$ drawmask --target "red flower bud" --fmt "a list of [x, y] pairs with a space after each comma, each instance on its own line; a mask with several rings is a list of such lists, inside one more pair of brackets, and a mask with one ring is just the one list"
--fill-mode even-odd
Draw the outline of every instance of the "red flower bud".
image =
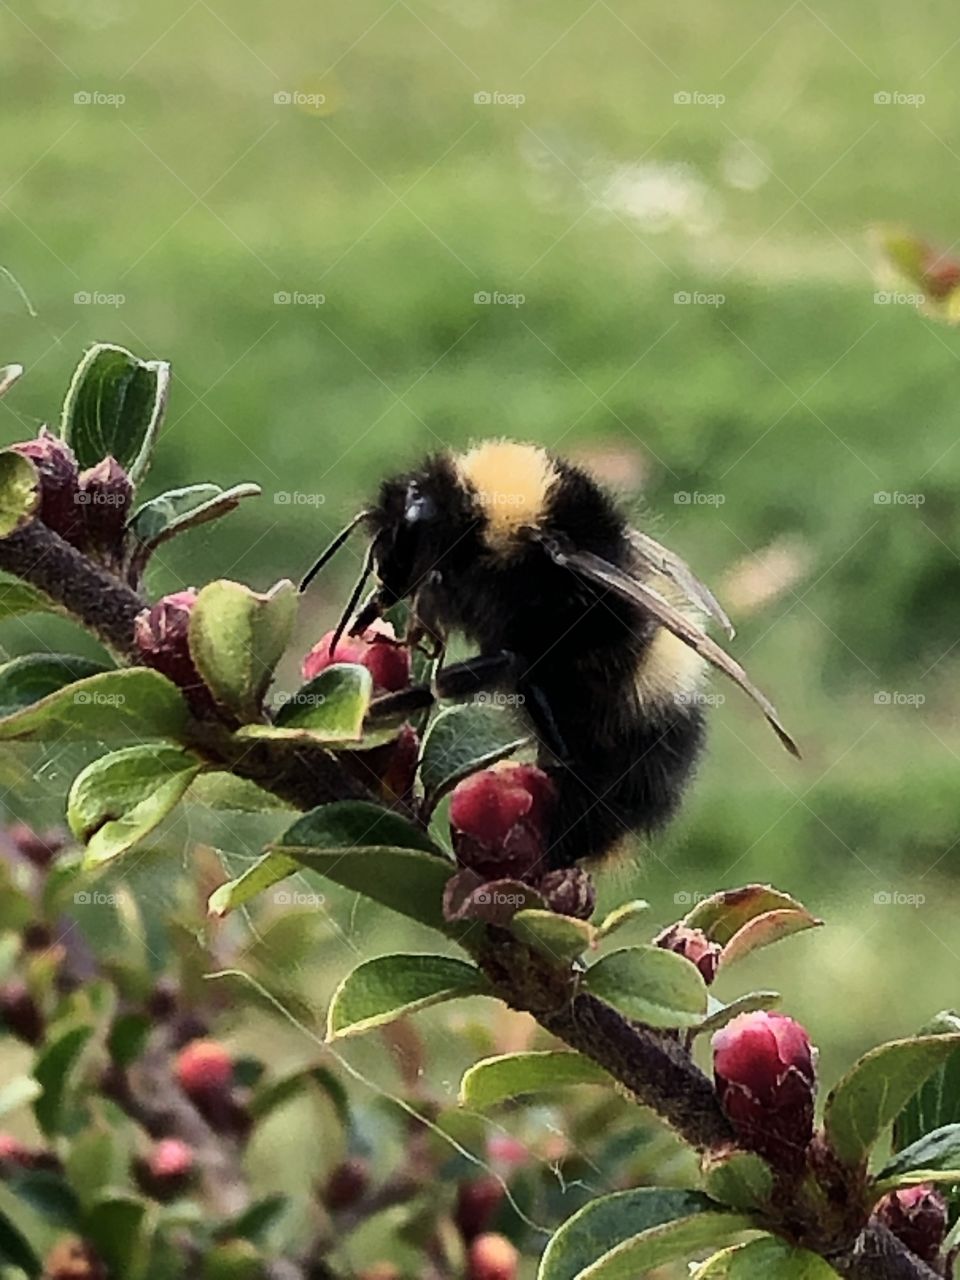
[[357, 1157], [352, 1157], [339, 1163], [331, 1173], [323, 1193], [323, 1200], [328, 1209], [335, 1212], [350, 1207], [362, 1198], [366, 1191], [370, 1180], [369, 1168], [366, 1161]]
[[173, 1199], [183, 1194], [193, 1182], [195, 1171], [195, 1159], [193, 1149], [185, 1142], [177, 1138], [164, 1138], [156, 1143], [146, 1159], [139, 1159], [134, 1162], [134, 1173], [138, 1183], [145, 1193], [162, 1202]]
[[33, 1167], [32, 1153], [20, 1140], [8, 1133], [2, 1132], [0, 1136], [0, 1176], [6, 1176], [10, 1173], [21, 1170], [29, 1169]]
[[502, 1183], [493, 1175], [484, 1175], [461, 1182], [458, 1187], [455, 1215], [455, 1221], [464, 1239], [468, 1242], [487, 1230], [506, 1195]]
[[188, 642], [190, 615], [197, 598], [197, 590], [190, 588], [164, 597], [137, 615], [134, 628], [134, 642], [143, 662], [166, 676], [181, 688], [197, 715], [208, 715], [213, 709], [213, 700], [195, 667]]
[[519, 1268], [519, 1254], [515, 1246], [503, 1234], [487, 1233], [476, 1237], [471, 1244], [468, 1253], [468, 1280], [516, 1280]]
[[544, 772], [532, 765], [507, 763], [475, 773], [458, 784], [451, 797], [450, 816], [455, 851], [460, 864], [488, 878], [528, 878], [542, 867], [547, 845], [550, 816], [555, 799], [554, 785]]
[[874, 1208], [874, 1217], [882, 1223], [918, 1257], [933, 1268], [938, 1262], [948, 1225], [948, 1207], [944, 1196], [929, 1183], [925, 1183], [891, 1192], [882, 1198]]
[[710, 941], [700, 929], [692, 928], [678, 922], [661, 932], [654, 941], [656, 946], [673, 951], [683, 956], [697, 966], [706, 984], [711, 984], [715, 979], [723, 948], [718, 944]]
[[937, 250], [930, 246], [925, 246], [920, 267], [924, 287], [929, 294], [938, 299], [947, 298], [960, 284], [960, 261]]
[[133, 486], [125, 470], [111, 455], [93, 467], [86, 470], [79, 475], [77, 501], [81, 508], [84, 525], [84, 544], [108, 554], [109, 560], [118, 562], [122, 555], [122, 540], [133, 497]]
[[55, 1245], [44, 1262], [44, 1280], [108, 1280], [108, 1270], [89, 1244], [77, 1238], [69, 1238]]
[[537, 883], [538, 891], [545, 897], [548, 908], [557, 913], [588, 921], [596, 908], [596, 891], [590, 875], [578, 866], [547, 872]]
[[25, 823], [20, 822], [12, 825], [8, 830], [8, 834], [21, 856], [40, 870], [45, 870], [54, 860], [66, 842], [65, 834], [59, 828], [52, 828], [42, 833], [36, 832]]
[[178, 1082], [185, 1093], [193, 1099], [226, 1092], [232, 1087], [233, 1063], [228, 1051], [219, 1043], [211, 1039], [193, 1041], [184, 1047], [177, 1056], [175, 1069]]
[[782, 1014], [759, 1011], [739, 1015], [713, 1036], [714, 1075], [721, 1104], [743, 1146], [768, 1158], [775, 1168], [793, 1172], [801, 1169], [812, 1134], [816, 1086], [815, 1057], [807, 1032], [800, 1024]]
[[0, 1020], [14, 1036], [31, 1045], [37, 1045], [43, 1040], [45, 1026], [43, 1016], [25, 984], [20, 979], [11, 979], [0, 986]]
[[392, 623], [376, 619], [359, 637], [341, 637], [331, 655], [329, 646], [335, 632], [327, 632], [302, 660], [302, 673], [305, 679], [313, 679], [329, 666], [338, 663], [362, 665], [370, 671], [377, 692], [394, 692], [406, 688], [410, 682], [411, 662], [409, 649], [397, 641]]
[[40, 499], [37, 515], [44, 524], [71, 543], [78, 543], [81, 539], [83, 528], [82, 512], [76, 501], [78, 490], [78, 471], [75, 457], [71, 449], [44, 426], [36, 439], [12, 445], [12, 449], [30, 460], [38, 470]]

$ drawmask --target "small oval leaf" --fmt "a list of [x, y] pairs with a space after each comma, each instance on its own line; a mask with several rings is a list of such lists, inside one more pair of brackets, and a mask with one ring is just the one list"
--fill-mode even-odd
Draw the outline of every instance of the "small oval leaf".
[[0, 453], [0, 537], [7, 537], [34, 515], [39, 503], [39, 475], [33, 463], [22, 455], [11, 450], [5, 450]]
[[7, 574], [0, 574], [0, 618], [17, 616], [30, 613], [53, 611], [55, 607], [51, 599], [29, 584]]
[[[186, 704], [177, 686], [159, 673], [144, 667], [105, 671], [78, 679], [61, 670], [59, 687], [42, 694], [38, 677], [42, 663], [28, 669], [30, 659], [18, 659], [0, 669], [0, 741], [22, 739], [60, 739], [67, 735], [109, 741], [134, 737], [141, 739], [146, 735], [177, 739], [184, 735], [190, 718]], [[84, 661], [70, 658], [71, 663]]]
[[545, 909], [527, 908], [517, 912], [510, 920], [510, 928], [514, 935], [548, 958], [567, 964], [577, 959], [595, 943], [596, 930], [589, 922]]
[[507, 1054], [482, 1060], [466, 1071], [460, 1085], [459, 1105], [475, 1110], [484, 1110], [523, 1095], [544, 1092], [573, 1085], [588, 1084], [612, 1086], [613, 1078], [598, 1064], [577, 1052], [562, 1050], [550, 1050]]
[[334, 664], [327, 668], [284, 701], [274, 718], [274, 725], [279, 728], [309, 730], [311, 736], [328, 743], [358, 742], [362, 736], [364, 718], [369, 707], [373, 691], [372, 677], [366, 668], [355, 664]]
[[426, 812], [432, 812], [439, 800], [467, 776], [512, 754], [529, 741], [529, 735], [522, 732], [508, 713], [494, 706], [475, 704], [445, 708], [434, 718], [424, 738], [420, 776], [425, 795], [424, 801]]
[[643, 916], [649, 909], [649, 904], [646, 900], [637, 899], [628, 902], [613, 910], [608, 914], [597, 928], [596, 937], [598, 942], [608, 937], [613, 933]]
[[299, 870], [299, 863], [283, 854], [271, 852], [262, 856], [239, 876], [218, 887], [211, 895], [208, 901], [208, 914], [221, 918]]
[[328, 1014], [326, 1039], [331, 1040], [360, 1033], [393, 1021], [402, 1016], [451, 999], [488, 993], [488, 985], [480, 971], [468, 963], [447, 956], [418, 954], [398, 954], [378, 957], [362, 963], [344, 978], [334, 994]]
[[801, 903], [769, 885], [751, 884], [737, 889], [722, 891], [701, 900], [685, 916], [683, 922], [690, 927], [700, 929], [712, 941], [724, 946], [729, 943], [736, 933], [754, 918], [772, 911], [785, 910], [805, 911]]
[[820, 926], [823, 922], [805, 910], [792, 908], [769, 911], [754, 917], [740, 928], [724, 947], [718, 965], [726, 967], [741, 959], [751, 952], [774, 943], [795, 933]]
[[682, 956], [655, 946], [650, 945], [624, 948], [604, 956], [588, 969], [582, 981], [584, 987], [628, 1016], [653, 1027], [668, 1028], [697, 1027], [707, 1013], [707, 989], [697, 968]]
[[741, 1150], [732, 1149], [722, 1154], [708, 1153], [703, 1158], [703, 1172], [704, 1188], [711, 1198], [736, 1210], [749, 1211], [765, 1208], [769, 1205], [774, 1190], [774, 1175], [770, 1165], [757, 1154]]
[[755, 1280], [759, 1277], [766, 1277], [770, 1280], [836, 1280], [838, 1273], [821, 1257], [772, 1236], [765, 1237], [725, 1250], [709, 1259], [694, 1271], [691, 1280]]
[[706, 1017], [695, 1029], [696, 1034], [711, 1034], [742, 1013], [776, 1008], [782, 1000], [781, 994], [774, 991], [755, 991], [740, 996], [727, 1004], [715, 999], [712, 995], [708, 997], [708, 1009]]

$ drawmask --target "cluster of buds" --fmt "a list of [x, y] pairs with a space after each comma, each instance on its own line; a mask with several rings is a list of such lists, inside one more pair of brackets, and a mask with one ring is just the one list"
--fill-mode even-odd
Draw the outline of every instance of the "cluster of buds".
[[158, 671], [180, 687], [195, 713], [202, 718], [212, 715], [215, 709], [212, 696], [199, 674], [189, 648], [189, 630], [190, 616], [198, 594], [192, 587], [165, 596], [141, 612], [135, 620], [134, 643], [142, 663]]
[[220, 1134], [243, 1137], [249, 1132], [250, 1122], [248, 1111], [238, 1096], [234, 1083], [234, 1068], [231, 1056], [223, 1045], [212, 1039], [197, 1039], [188, 1043], [179, 1053], [175, 1062], [175, 1076], [180, 1087], [215, 1132]]
[[69, 446], [43, 426], [35, 439], [13, 445], [13, 449], [34, 464], [39, 477], [39, 501], [37, 516], [47, 527], [78, 548], [113, 567], [122, 561], [124, 528], [130, 513], [133, 497], [133, 486], [125, 470], [112, 456], [108, 456], [95, 466], [80, 473], [74, 454]]
[[[377, 619], [357, 637], [341, 637], [331, 650], [334, 632], [327, 632], [303, 659], [301, 669], [304, 680], [312, 680], [333, 664], [351, 664], [366, 667], [372, 678], [374, 696], [400, 692], [408, 687], [411, 681], [411, 661], [409, 649], [397, 638], [392, 623]], [[369, 749], [340, 752], [338, 758], [342, 766], [387, 805], [408, 803], [412, 795], [420, 748], [419, 736], [411, 724], [403, 724], [393, 741]]]
[[471, 907], [494, 905], [499, 898], [518, 901], [521, 895], [509, 892], [509, 886], [529, 886], [550, 910], [581, 919], [589, 919], [595, 907], [595, 890], [589, 876], [579, 868], [549, 869], [550, 832], [557, 799], [555, 785], [544, 771], [531, 764], [502, 763], [476, 773], [460, 782], [451, 795], [450, 820], [454, 851], [461, 870], [448, 891], [447, 913], [458, 919], [467, 897]]
[[816, 1090], [816, 1053], [804, 1028], [790, 1017], [775, 1012], [757, 1011], [739, 1015], [713, 1036], [713, 1068], [718, 1097], [742, 1147], [766, 1158], [777, 1172], [794, 1175], [804, 1169], [813, 1133]]
[[705, 983], [710, 986], [716, 977], [723, 949], [719, 944], [711, 941], [702, 930], [685, 925], [681, 922], [671, 925], [660, 933], [654, 940], [655, 945], [682, 955], [697, 967]]

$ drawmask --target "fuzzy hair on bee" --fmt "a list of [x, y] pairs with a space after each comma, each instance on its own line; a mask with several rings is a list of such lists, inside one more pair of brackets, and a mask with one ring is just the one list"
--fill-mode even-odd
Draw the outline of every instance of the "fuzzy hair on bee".
[[[538, 762], [554, 779], [559, 799], [549, 843], [548, 860], [554, 869], [610, 854], [629, 833], [651, 833], [673, 817], [705, 741], [702, 685], [710, 665], [721, 670], [756, 700], [788, 751], [799, 754], [772, 706], [739, 665], [704, 632], [709, 618], [733, 636], [729, 621], [711, 593], [680, 558], [629, 524], [611, 496], [584, 469], [535, 445], [491, 439], [463, 453], [437, 452], [414, 471], [383, 481], [376, 504], [358, 515], [319, 559], [303, 587], [359, 524], [371, 535], [366, 564], [333, 643], [351, 620], [354, 634], [399, 601], [408, 601], [412, 618], [408, 643], [429, 637], [441, 653], [447, 637], [458, 632], [477, 648], [476, 657], [441, 669], [435, 681], [438, 696], [465, 699], [493, 689], [513, 695], [538, 744]], [[353, 615], [371, 573], [379, 584], [357, 614]]]

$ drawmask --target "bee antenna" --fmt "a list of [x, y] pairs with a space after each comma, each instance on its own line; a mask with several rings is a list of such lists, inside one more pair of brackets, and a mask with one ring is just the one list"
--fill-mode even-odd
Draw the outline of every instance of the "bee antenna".
[[361, 574], [342, 613], [331, 639], [328, 651], [331, 655], [345, 632], [358, 602], [363, 592], [374, 566], [375, 543], [372, 543], [368, 549]]
[[373, 513], [369, 510], [364, 510], [359, 513], [340, 531], [302, 579], [298, 589], [302, 594], [308, 587], [314, 578], [346, 541], [355, 528]]

